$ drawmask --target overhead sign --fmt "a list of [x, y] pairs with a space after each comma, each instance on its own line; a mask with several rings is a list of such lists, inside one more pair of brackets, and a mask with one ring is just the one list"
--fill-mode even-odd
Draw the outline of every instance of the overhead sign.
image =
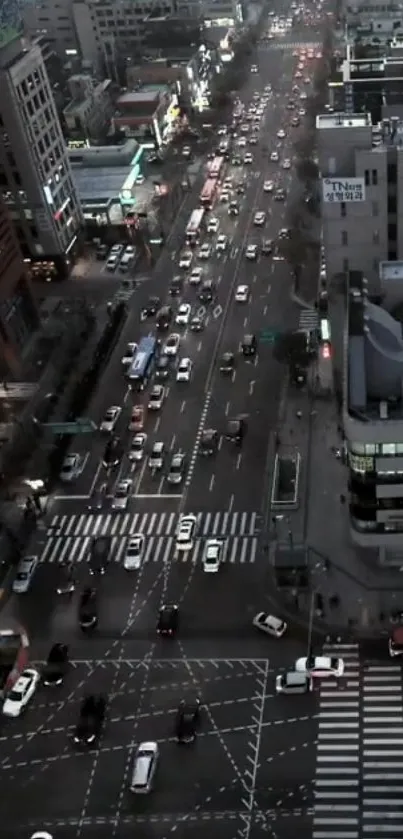
[[352, 203], [365, 201], [365, 182], [364, 178], [349, 178], [345, 179], [331, 178], [325, 178], [322, 183], [323, 193], [323, 199], [324, 203]]
[[72, 422], [63, 422], [45, 423], [41, 424], [43, 428], [47, 428], [55, 434], [62, 434], [71, 435], [92, 433], [98, 429], [96, 425], [90, 418], [77, 418], [77, 420]]

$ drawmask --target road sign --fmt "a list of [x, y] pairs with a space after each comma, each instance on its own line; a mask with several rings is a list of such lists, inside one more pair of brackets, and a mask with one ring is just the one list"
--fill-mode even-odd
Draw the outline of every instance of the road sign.
[[218, 304], [214, 309], [213, 312], [213, 317], [216, 319], [220, 317], [222, 313], [223, 310], [221, 305]]
[[82, 417], [84, 418], [77, 418], [77, 420], [73, 422], [63, 422], [45, 423], [41, 424], [43, 428], [47, 428], [55, 434], [62, 434], [71, 435], [92, 433], [97, 430], [97, 426], [91, 419]]
[[262, 330], [260, 334], [260, 339], [262, 343], [266, 343], [273, 344], [275, 341], [277, 337], [278, 333], [274, 330], [266, 329], [267, 330]]

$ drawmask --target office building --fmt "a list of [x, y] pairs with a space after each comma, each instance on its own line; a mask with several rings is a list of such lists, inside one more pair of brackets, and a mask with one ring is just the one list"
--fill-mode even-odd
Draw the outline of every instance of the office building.
[[385, 118], [398, 115], [403, 116], [403, 45], [396, 41], [384, 47], [367, 47], [361, 43], [347, 45], [345, 58], [341, 61], [328, 86], [329, 98], [329, 106], [333, 111], [351, 113], [370, 113], [373, 125]]
[[0, 182], [3, 198], [14, 222], [21, 249], [32, 276], [46, 280], [65, 277], [69, 272], [83, 220], [70, 167], [68, 156], [49, 81], [40, 49], [36, 44], [24, 50], [22, 42], [17, 38], [0, 47], [0, 83], [1, 87], [0, 108]]
[[328, 282], [351, 271], [362, 271], [368, 282], [371, 293], [379, 289], [379, 266], [381, 262], [399, 260], [403, 255], [403, 125], [398, 118], [386, 119], [374, 127], [369, 114], [355, 114], [335, 113], [317, 116], [318, 157], [322, 178], [323, 195], [322, 201], [323, 239]]
[[68, 134], [68, 139], [76, 142], [99, 141], [106, 138], [108, 132], [113, 111], [113, 99], [111, 95], [111, 82], [107, 79], [101, 82], [96, 82], [88, 75], [81, 74], [72, 76], [68, 80], [68, 86], [72, 98], [63, 110], [64, 125]]

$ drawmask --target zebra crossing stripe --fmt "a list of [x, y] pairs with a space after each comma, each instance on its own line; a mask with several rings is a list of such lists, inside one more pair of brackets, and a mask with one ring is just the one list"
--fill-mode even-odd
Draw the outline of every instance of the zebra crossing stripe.
[[[96, 536], [129, 536], [139, 532], [147, 536], [165, 536], [174, 535], [178, 521], [177, 513], [107, 513], [87, 512], [82, 514], [64, 515], [55, 515], [48, 526], [47, 533], [48, 538], [61, 535], [65, 538], [71, 536], [77, 537]], [[198, 524], [197, 535], [201, 537], [214, 536], [218, 538], [228, 536], [256, 536], [260, 528], [257, 513], [242, 512], [226, 513], [217, 513], [207, 512], [198, 515]]]
[[319, 323], [318, 312], [314, 309], [305, 309], [300, 312], [299, 321], [299, 329], [309, 330], [313, 330], [318, 328]]

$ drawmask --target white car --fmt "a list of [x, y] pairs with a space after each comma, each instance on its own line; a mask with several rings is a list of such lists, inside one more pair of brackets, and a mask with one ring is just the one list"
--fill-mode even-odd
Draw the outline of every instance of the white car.
[[116, 488], [114, 496], [112, 500], [112, 509], [118, 511], [122, 511], [126, 509], [130, 495], [130, 491], [132, 486], [132, 482], [131, 479], [126, 479], [119, 482]]
[[216, 244], [216, 252], [225, 252], [227, 248], [228, 244], [228, 239], [226, 235], [222, 234], [220, 234], [217, 239]]
[[211, 246], [209, 243], [204, 243], [199, 250], [198, 254], [198, 258], [203, 259], [209, 259], [211, 255], [212, 251]]
[[228, 190], [227, 189], [223, 189], [220, 194], [220, 202], [223, 203], [227, 203], [230, 199], [230, 194]]
[[306, 110], [304, 108], [300, 108], [302, 109], [299, 109], [298, 113], [299, 117], [304, 117], [306, 113]]
[[182, 514], [179, 520], [176, 533], [176, 551], [189, 551], [193, 548], [197, 527], [197, 517], [193, 514]]
[[125, 368], [129, 366], [133, 360], [137, 350], [138, 345], [134, 342], [130, 342], [127, 346], [124, 355], [121, 360], [121, 365]]
[[161, 410], [166, 396], [166, 391], [163, 385], [156, 384], [152, 388], [149, 396], [148, 407], [149, 410]]
[[247, 152], [244, 156], [244, 163], [247, 164], [252, 164], [253, 162], [253, 155], [249, 152]]
[[258, 73], [258, 67], [256, 65], [252, 65], [251, 68], [251, 73], [256, 74]]
[[284, 170], [288, 170], [291, 169], [291, 160], [287, 158], [286, 158], [283, 160], [282, 167]]
[[180, 345], [180, 335], [177, 333], [172, 333], [167, 339], [163, 347], [163, 354], [169, 356], [176, 356]]
[[235, 297], [235, 301], [238, 302], [243, 303], [247, 303], [249, 298], [249, 287], [246, 285], [239, 285], [236, 290]]
[[197, 285], [201, 282], [203, 274], [203, 270], [201, 267], [197, 267], [192, 270], [192, 271], [189, 277], [189, 284], [193, 285]]
[[141, 566], [144, 549], [145, 539], [144, 534], [138, 533], [132, 535], [129, 540], [123, 562], [123, 566], [125, 570], [138, 570]]
[[204, 573], [217, 573], [223, 560], [224, 542], [214, 538], [207, 540], [202, 560], [203, 566]]
[[262, 211], [260, 211], [255, 213], [253, 220], [253, 224], [256, 226], [262, 226], [265, 224], [266, 218], [266, 213]]
[[299, 96], [300, 100], [306, 100], [307, 98], [307, 93], [304, 91], [302, 91]]
[[188, 325], [190, 319], [191, 309], [191, 305], [187, 303], [182, 303], [179, 307], [175, 318], [175, 322], [177, 325], [186, 326]]
[[65, 483], [70, 483], [77, 479], [83, 471], [85, 464], [85, 457], [77, 453], [71, 453], [65, 456], [60, 473], [60, 480]]
[[147, 442], [147, 434], [141, 432], [136, 434], [135, 434], [131, 442], [128, 457], [130, 461], [140, 462], [143, 459]]
[[344, 662], [342, 658], [323, 656], [317, 656], [309, 658], [305, 657], [297, 659], [295, 666], [295, 670], [310, 676], [318, 678], [335, 677], [341, 677], [344, 672]]
[[105, 414], [100, 426], [100, 431], [107, 433], [112, 433], [114, 430], [123, 409], [119, 406], [110, 406], [105, 413]]
[[27, 668], [21, 674], [15, 683], [13, 688], [8, 694], [3, 704], [3, 714], [9, 717], [15, 718], [20, 715], [35, 692], [40, 679], [40, 675], [38, 671], [32, 668]]
[[257, 258], [258, 252], [257, 245], [247, 245], [247, 247], [245, 253], [245, 257], [250, 260], [254, 260]]
[[273, 162], [278, 162], [279, 160], [279, 156], [278, 152], [274, 151], [273, 151], [270, 156], [270, 160]]
[[246, 147], [246, 138], [242, 137], [241, 136], [237, 142], [238, 147], [241, 148]]
[[188, 250], [183, 252], [180, 256], [179, 261], [179, 267], [185, 269], [189, 269], [191, 266], [192, 261], [193, 257], [193, 253], [192, 252]]
[[38, 556], [34, 555], [23, 557], [19, 562], [17, 568], [16, 575], [13, 581], [12, 588], [13, 592], [19, 594], [24, 594], [29, 590], [35, 571], [38, 565]]
[[176, 382], [190, 382], [192, 373], [192, 369], [193, 365], [190, 358], [184, 358], [180, 359], [176, 374]]
[[270, 180], [268, 180], [264, 182], [263, 187], [263, 191], [267, 193], [272, 193], [274, 189], [274, 182]]
[[218, 218], [215, 217], [211, 217], [208, 222], [207, 228], [207, 232], [210, 233], [215, 233], [218, 231], [219, 227], [219, 222]]
[[260, 612], [253, 618], [253, 626], [254, 626], [261, 631], [276, 638], [281, 638], [287, 630], [287, 623], [270, 614], [264, 612]]

